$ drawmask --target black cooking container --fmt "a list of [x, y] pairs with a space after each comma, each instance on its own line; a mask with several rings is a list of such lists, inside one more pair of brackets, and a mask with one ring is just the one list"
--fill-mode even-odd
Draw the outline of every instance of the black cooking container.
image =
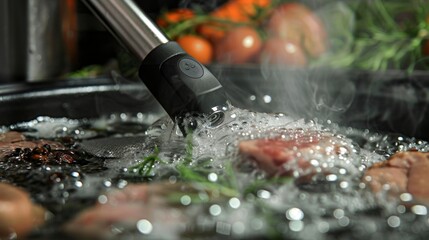
[[316, 119], [322, 122], [333, 122], [341, 125], [376, 131], [402, 134], [422, 139], [429, 140], [429, 114], [427, 110], [429, 106], [429, 73], [424, 71], [417, 71], [412, 73], [396, 70], [381, 72], [374, 72], [351, 70], [313, 69], [293, 69], [270, 67], [266, 68], [250, 66], [234, 67], [214, 66], [210, 69], [218, 77], [227, 90], [233, 102], [238, 106], [264, 112], [283, 112], [299, 118]]
[[[289, 69], [272, 67], [265, 69], [251, 65], [237, 67], [218, 65], [213, 65], [208, 67], [225, 88], [234, 106], [262, 112], [282, 112], [298, 118], [317, 119], [321, 122], [333, 122], [341, 125], [385, 132], [402, 134], [428, 140], [429, 116], [427, 110], [429, 103], [429, 72], [416, 72], [409, 74], [399, 71], [389, 71], [377, 73], [348, 70], [308, 69]], [[114, 113], [142, 113], [153, 115], [152, 119], [160, 118], [166, 114], [159, 104], [139, 80], [128, 80], [120, 82], [109, 77], [72, 79], [5, 85], [0, 89], [0, 124], [5, 125], [34, 119], [39, 116], [64, 117], [75, 119], [84, 118], [93, 118]]]

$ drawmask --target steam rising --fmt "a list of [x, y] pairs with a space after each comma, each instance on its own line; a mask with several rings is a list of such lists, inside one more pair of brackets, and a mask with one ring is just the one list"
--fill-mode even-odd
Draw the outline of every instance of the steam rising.
[[287, 70], [271, 67], [273, 66], [262, 66], [261, 70], [264, 77], [268, 81], [272, 82], [272, 86], [276, 89], [273, 98], [276, 100], [272, 102], [271, 107], [277, 111], [285, 112], [295, 117], [318, 118], [324, 120], [332, 120], [336, 121], [340, 120], [341, 114], [345, 112], [351, 105], [354, 99], [356, 90], [354, 84], [344, 76], [338, 73], [333, 72], [320, 69], [310, 69], [306, 70], [300, 69], [291, 69]]

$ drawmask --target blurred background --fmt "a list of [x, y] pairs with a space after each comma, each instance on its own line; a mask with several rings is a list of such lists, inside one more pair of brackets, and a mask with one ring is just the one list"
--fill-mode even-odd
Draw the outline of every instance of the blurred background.
[[[356, 69], [360, 70], [379, 71], [397, 69], [409, 71], [418, 70], [427, 70], [427, 57], [429, 53], [428, 36], [428, 0], [401, 1], [397, 0], [330, 1], [246, 0], [214, 0], [210, 1], [192, 0], [171, 0], [151, 1], [135, 0], [137, 4], [153, 19], [172, 40], [176, 40], [192, 55], [205, 64], [247, 65], [252, 64], [257, 67], [264, 65], [280, 65], [288, 67], [312, 68], [316, 67]], [[117, 68], [126, 75], [131, 75], [137, 64], [80, 0], [5, 0], [0, 2], [0, 38], [0, 82], [21, 81], [36, 81], [77, 76], [79, 77], [103, 74], [112, 68]]]

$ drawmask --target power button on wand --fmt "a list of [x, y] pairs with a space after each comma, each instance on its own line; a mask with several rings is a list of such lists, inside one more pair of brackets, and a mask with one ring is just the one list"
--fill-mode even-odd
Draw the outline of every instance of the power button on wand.
[[184, 58], [179, 61], [179, 67], [182, 72], [186, 75], [191, 78], [201, 78], [204, 74], [204, 70], [202, 66], [199, 63], [192, 59], [186, 58]]

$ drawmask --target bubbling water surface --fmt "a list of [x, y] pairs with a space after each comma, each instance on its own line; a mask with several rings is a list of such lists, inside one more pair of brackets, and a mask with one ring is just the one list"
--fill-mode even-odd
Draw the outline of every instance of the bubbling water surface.
[[[298, 120], [284, 114], [258, 113], [231, 107], [222, 124], [215, 126], [210, 125], [210, 119], [198, 116], [198, 128], [186, 137], [182, 136], [176, 125], [168, 118], [161, 119], [152, 125], [143, 134], [139, 116], [124, 115], [95, 120], [80, 120], [41, 118], [25, 123], [4, 127], [2, 131], [17, 130], [32, 138], [60, 139], [64, 137], [71, 137], [77, 141], [102, 136], [115, 137], [145, 134], [149, 143], [119, 159], [106, 159], [87, 156], [80, 164], [52, 166], [0, 161], [0, 180], [12, 182], [28, 189], [35, 201], [47, 207], [53, 214], [46, 228], [35, 234], [35, 238], [48, 236], [58, 228], [58, 223], [65, 223], [80, 210], [88, 208], [95, 202], [103, 202], [105, 190], [117, 188], [121, 189], [132, 183], [182, 182], [198, 182], [213, 195], [221, 196], [222, 201], [214, 201], [202, 192], [196, 197], [188, 192], [179, 192], [178, 202], [186, 219], [186, 227], [168, 237], [178, 238], [185, 236], [205, 239], [222, 237], [236, 239], [261, 238], [304, 239], [414, 239], [428, 235], [429, 225], [426, 206], [418, 205], [412, 207], [406, 206], [408, 194], [397, 200], [392, 200], [386, 195], [375, 195], [362, 183], [361, 178], [366, 169], [373, 164], [384, 160], [397, 151], [416, 149], [420, 151], [428, 151], [429, 146], [427, 142], [399, 135], [385, 134], [339, 126], [329, 121], [325, 122]], [[285, 166], [292, 170], [292, 175], [271, 178], [254, 163], [243, 158], [238, 151], [238, 144], [243, 141], [265, 138], [290, 137], [283, 134], [291, 129], [299, 129], [304, 132], [316, 132], [318, 137], [328, 135], [331, 140], [320, 150], [321, 154], [312, 152], [311, 166], [313, 170], [310, 180], [304, 183], [298, 181], [304, 174], [294, 162]], [[146, 237], [150, 238], [165, 237], [167, 233], [157, 232], [155, 226], [163, 223], [155, 220], [145, 219], [135, 224], [123, 224], [120, 229], [111, 230], [114, 236], [126, 238]], [[135, 166], [144, 162], [144, 158], [154, 153], [156, 148], [158, 152], [156, 160], [141, 173]], [[344, 149], [344, 154], [326, 155], [334, 145]], [[296, 149], [295, 154], [309, 154]]]

